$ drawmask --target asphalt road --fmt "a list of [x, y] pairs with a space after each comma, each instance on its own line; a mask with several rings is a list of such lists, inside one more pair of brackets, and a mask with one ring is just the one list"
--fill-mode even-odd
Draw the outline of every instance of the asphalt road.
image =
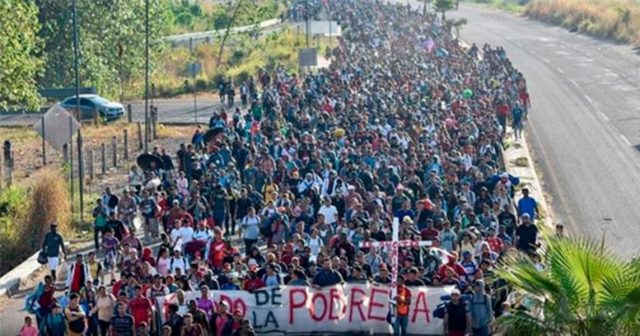
[[[165, 123], [190, 123], [194, 122], [207, 123], [214, 111], [219, 111], [222, 106], [217, 98], [205, 97], [196, 98], [195, 105], [192, 97], [185, 96], [181, 98], [171, 99], [155, 99], [153, 102], [158, 108], [159, 121]], [[40, 121], [42, 114], [36, 113], [30, 114], [0, 114], [0, 126], [23, 126], [32, 125]], [[144, 101], [133, 101], [129, 102], [132, 106], [132, 119], [134, 122], [139, 121], [144, 121]], [[124, 102], [125, 108], [128, 103]], [[126, 120], [126, 111], [124, 117]], [[241, 106], [237, 103], [236, 106]]]
[[464, 40], [477, 43], [481, 47], [483, 43], [503, 46], [512, 61], [526, 76], [532, 99], [533, 108], [526, 130], [536, 161], [542, 172], [543, 183], [550, 196], [555, 222], [563, 223], [571, 232], [599, 239], [604, 236], [609, 247], [623, 257], [636, 256], [640, 250], [635, 238], [639, 236], [640, 200], [640, 103], [640, 56], [629, 46], [621, 46], [569, 32], [565, 29], [505, 13], [465, 6], [458, 11], [450, 12], [449, 17], [466, 17], [469, 23], [460, 31]]

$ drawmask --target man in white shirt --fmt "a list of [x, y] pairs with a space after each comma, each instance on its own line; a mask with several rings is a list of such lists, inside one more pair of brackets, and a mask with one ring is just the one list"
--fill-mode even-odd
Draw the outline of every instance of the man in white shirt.
[[334, 228], [336, 224], [338, 219], [338, 212], [337, 208], [333, 205], [331, 204], [331, 200], [329, 197], [325, 197], [323, 201], [323, 203], [318, 212], [318, 214], [322, 214], [325, 218], [325, 222], [329, 224]]
[[180, 238], [179, 238], [181, 242], [182, 246], [182, 250], [183, 252], [187, 244], [193, 240], [194, 230], [192, 227], [184, 225], [178, 230]]
[[175, 247], [174, 250], [174, 256], [172, 256], [169, 260], [170, 273], [172, 274], [176, 274], [176, 269], [179, 268], [181, 269], [183, 274], [187, 274], [186, 273], [189, 269], [189, 264], [186, 258], [182, 256], [181, 252], [179, 247]]
[[170, 235], [172, 246], [180, 248], [181, 247], [180, 238], [181, 237], [180, 230], [182, 226], [182, 222], [180, 219], [176, 219], [174, 223], [174, 229], [172, 230], [171, 231]]

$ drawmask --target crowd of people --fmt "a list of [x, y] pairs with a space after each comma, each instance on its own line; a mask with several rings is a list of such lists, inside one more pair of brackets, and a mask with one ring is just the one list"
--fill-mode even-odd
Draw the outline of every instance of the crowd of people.
[[[251, 88], [245, 108], [232, 106], [214, 112], [208, 130], [196, 129], [191, 143], [180, 145], [174, 157], [168, 151], [153, 149], [158, 161], [131, 169], [128, 188], [119, 192], [107, 189], [94, 208], [96, 253], [75, 256], [67, 271], [65, 303], [55, 299], [58, 257], [65, 255], [63, 239], [53, 225], [43, 244], [52, 272], [29, 298], [27, 307], [36, 315], [38, 323], [26, 322], [24, 330], [37, 327], [46, 335], [253, 335], [250, 322], [224, 304], [207, 300], [212, 290], [255, 290], [263, 287], [289, 285], [320, 288], [343, 283], [370, 283], [389, 285], [392, 281], [389, 250], [366, 243], [391, 240], [394, 217], [400, 224], [400, 240], [431, 241], [432, 247], [411, 246], [400, 248], [395, 333], [406, 335], [407, 287], [455, 285], [443, 316], [446, 335], [489, 335], [491, 320], [509, 311], [506, 293], [491, 276], [502, 255], [516, 248], [536, 258], [538, 209], [536, 201], [523, 189], [523, 198], [515, 199], [516, 178], [503, 171], [501, 152], [508, 121], [521, 126], [529, 105], [525, 78], [511, 64], [503, 48], [462, 47], [437, 17], [376, 1], [335, 1], [333, 14], [343, 27], [343, 35], [333, 53], [331, 67], [299, 76], [282, 70], [262, 71], [245, 86]], [[201, 291], [203, 298], [180, 305], [171, 305], [162, 325], [157, 324], [154, 299], [174, 292], [180, 295], [193, 290]], [[138, 217], [145, 239], [136, 237]]]

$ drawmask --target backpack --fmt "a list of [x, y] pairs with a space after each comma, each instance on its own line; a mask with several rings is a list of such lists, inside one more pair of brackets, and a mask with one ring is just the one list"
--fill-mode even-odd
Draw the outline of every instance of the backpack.
[[[278, 281], [279, 284], [282, 284], [282, 280], [280, 274], [278, 273], [276, 273], [276, 277]], [[266, 283], [266, 280], [268, 276], [269, 275], [265, 273], [264, 275], [263, 273], [262, 279], [263, 283], [267, 284]]]
[[[169, 270], [172, 270], [175, 259], [175, 257], [171, 257], [170, 260]], [[185, 265], [185, 267], [189, 266], [189, 263], [188, 263], [186, 258], [184, 257], [185, 256], [181, 257]], [[188, 270], [182, 270], [185, 272]]]
[[[84, 331], [85, 327], [85, 323], [84, 318], [82, 319], [78, 319], [74, 321], [68, 321], [68, 325], [70, 330], [75, 333], [81, 333]], [[81, 307], [78, 307], [78, 310], [73, 312], [81, 311]], [[72, 311], [69, 307], [65, 308], [71, 311]]]

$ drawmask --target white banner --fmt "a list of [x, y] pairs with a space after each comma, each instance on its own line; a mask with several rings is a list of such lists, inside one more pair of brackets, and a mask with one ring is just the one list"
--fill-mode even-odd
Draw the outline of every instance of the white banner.
[[[227, 302], [231, 308], [229, 312], [233, 313], [236, 309], [241, 311], [252, 324], [257, 333], [263, 335], [358, 332], [388, 334], [392, 332], [392, 328], [388, 321], [390, 287], [384, 286], [361, 284], [348, 284], [329, 287], [318, 290], [308, 287], [287, 286], [266, 288], [251, 293], [244, 291], [210, 291], [211, 298], [216, 304], [221, 301]], [[433, 317], [433, 312], [441, 301], [441, 296], [449, 294], [453, 287], [411, 287], [411, 302], [408, 319], [409, 333], [423, 335], [442, 335], [443, 331], [442, 320]], [[179, 303], [176, 294], [171, 294], [158, 299], [158, 305], [165, 319], [168, 303]], [[192, 299], [197, 300], [201, 295], [199, 291], [186, 292], [182, 307]]]

